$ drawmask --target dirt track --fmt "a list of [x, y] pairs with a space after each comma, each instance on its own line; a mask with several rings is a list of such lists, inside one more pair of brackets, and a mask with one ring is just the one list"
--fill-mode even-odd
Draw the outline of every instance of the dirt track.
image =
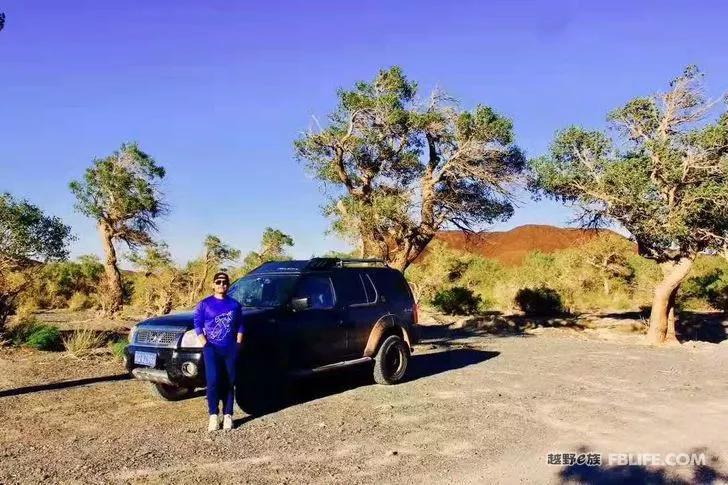
[[[659, 349], [588, 339], [574, 332], [551, 332], [541, 336], [497, 337], [466, 335], [450, 340], [447, 332], [432, 332], [432, 340], [417, 347], [408, 383], [384, 387], [369, 384], [365, 369], [303, 381], [295, 395], [298, 402], [276, 413], [250, 420], [238, 415], [237, 428], [229, 433], [206, 434], [203, 396], [178, 403], [159, 402], [140, 381], [114, 381], [0, 397], [0, 417], [4, 425], [0, 440], [0, 484], [46, 480], [57, 482], [133, 482], [210, 481], [264, 483], [496, 483], [618, 480], [626, 476], [661, 483], [674, 473], [692, 481], [722, 480], [728, 484], [728, 439], [725, 432], [728, 413], [728, 344]], [[581, 449], [602, 453], [658, 453], [703, 451], [715, 460], [700, 468], [590, 467], [546, 465], [547, 453], [572, 452]], [[57, 354], [0, 351], [0, 393], [39, 382], [38, 376], [22, 377], [27, 369], [78, 364]], [[120, 365], [91, 362], [65, 379], [120, 373]]]

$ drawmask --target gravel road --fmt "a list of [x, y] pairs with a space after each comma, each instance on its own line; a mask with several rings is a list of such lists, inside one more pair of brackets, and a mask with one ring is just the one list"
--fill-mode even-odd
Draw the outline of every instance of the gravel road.
[[[366, 367], [299, 382], [292, 404], [277, 412], [252, 420], [239, 412], [233, 432], [207, 434], [203, 395], [178, 403], [161, 402], [150, 393], [146, 384], [131, 380], [110, 380], [43, 390], [43, 374], [49, 380], [112, 376], [122, 373], [121, 366], [104, 358], [80, 362], [58, 354], [0, 349], [0, 418], [4, 424], [0, 440], [0, 483], [40, 482], [123, 482], [364, 483], [508, 483], [612, 482], [628, 478], [638, 480], [728, 483], [728, 345], [706, 344], [657, 349], [631, 343], [611, 342], [558, 331], [537, 335], [498, 337], [465, 333], [454, 339], [444, 330], [416, 347], [406, 383], [380, 387], [369, 382]], [[704, 467], [572, 466], [547, 465], [548, 453], [598, 452], [605, 462], [608, 453], [703, 453], [708, 461]]]

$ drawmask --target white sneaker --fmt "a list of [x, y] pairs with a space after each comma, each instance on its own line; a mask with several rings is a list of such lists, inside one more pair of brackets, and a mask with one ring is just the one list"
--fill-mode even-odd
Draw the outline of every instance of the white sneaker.
[[216, 415], [210, 415], [209, 417], [208, 428], [207, 428], [209, 433], [210, 432], [216, 431], [220, 429], [220, 421], [218, 416]]
[[232, 417], [231, 415], [225, 414], [223, 420], [223, 430], [227, 431], [232, 430], [233, 426], [233, 422]]

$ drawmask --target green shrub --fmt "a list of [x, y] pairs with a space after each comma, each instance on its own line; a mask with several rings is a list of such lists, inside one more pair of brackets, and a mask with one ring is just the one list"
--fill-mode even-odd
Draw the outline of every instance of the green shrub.
[[471, 315], [476, 313], [481, 302], [480, 297], [476, 296], [471, 289], [461, 287], [455, 287], [438, 292], [432, 300], [432, 304], [441, 311], [446, 314], [457, 315]]
[[124, 352], [129, 343], [127, 339], [122, 340], [110, 343], [109, 346], [114, 357], [119, 360], [122, 360], [124, 356]]
[[12, 343], [19, 346], [24, 345], [40, 350], [60, 350], [62, 347], [62, 340], [59, 330], [54, 326], [40, 324], [35, 320], [29, 320], [19, 324], [12, 328], [9, 334]]
[[539, 287], [534, 289], [528, 288], [523, 288], [518, 291], [514, 299], [517, 307], [527, 315], [548, 316], [562, 314], [564, 311], [562, 300], [558, 292], [550, 288], [544, 287]]
[[13, 345], [19, 346], [24, 344], [28, 338], [40, 325], [35, 318], [30, 318], [28, 319], [23, 319], [16, 325], [10, 328], [7, 334]]
[[57, 327], [46, 325], [42, 325], [30, 335], [26, 342], [27, 346], [40, 350], [60, 350], [62, 347], [61, 335]]

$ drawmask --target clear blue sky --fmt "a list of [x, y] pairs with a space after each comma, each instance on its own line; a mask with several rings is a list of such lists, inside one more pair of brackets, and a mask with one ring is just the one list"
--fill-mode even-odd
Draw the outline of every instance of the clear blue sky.
[[[292, 156], [292, 140], [310, 125], [312, 114], [322, 119], [334, 107], [336, 89], [373, 76], [379, 68], [397, 64], [426, 91], [438, 84], [469, 108], [478, 103], [491, 105], [514, 120], [518, 142], [531, 157], [544, 152], [555, 130], [572, 123], [601, 128], [606, 112], [634, 96], [660, 90], [688, 64], [697, 63], [705, 72], [713, 96], [728, 88], [728, 6], [727, 2], [617, 1], [525, 2], [521, 1], [275, 2], [194, 1], [0, 0], [0, 10], [7, 13], [6, 29], [0, 33], [0, 190], [28, 199], [68, 222], [77, 236], [72, 255], [102, 252], [92, 222], [75, 213], [67, 182], [82, 175], [94, 156], [105, 156], [126, 140], [135, 140], [169, 170], [163, 187], [173, 211], [162, 223], [160, 234], [180, 262], [197, 255], [204, 235], [212, 232], [245, 251], [254, 248], [264, 227], [273, 226], [291, 234], [296, 242], [293, 254], [302, 258], [344, 245], [323, 235], [328, 225], [318, 210], [324, 196]], [[532, 202], [526, 194], [514, 217], [498, 229], [529, 223], [566, 224], [572, 213], [552, 202]]]

